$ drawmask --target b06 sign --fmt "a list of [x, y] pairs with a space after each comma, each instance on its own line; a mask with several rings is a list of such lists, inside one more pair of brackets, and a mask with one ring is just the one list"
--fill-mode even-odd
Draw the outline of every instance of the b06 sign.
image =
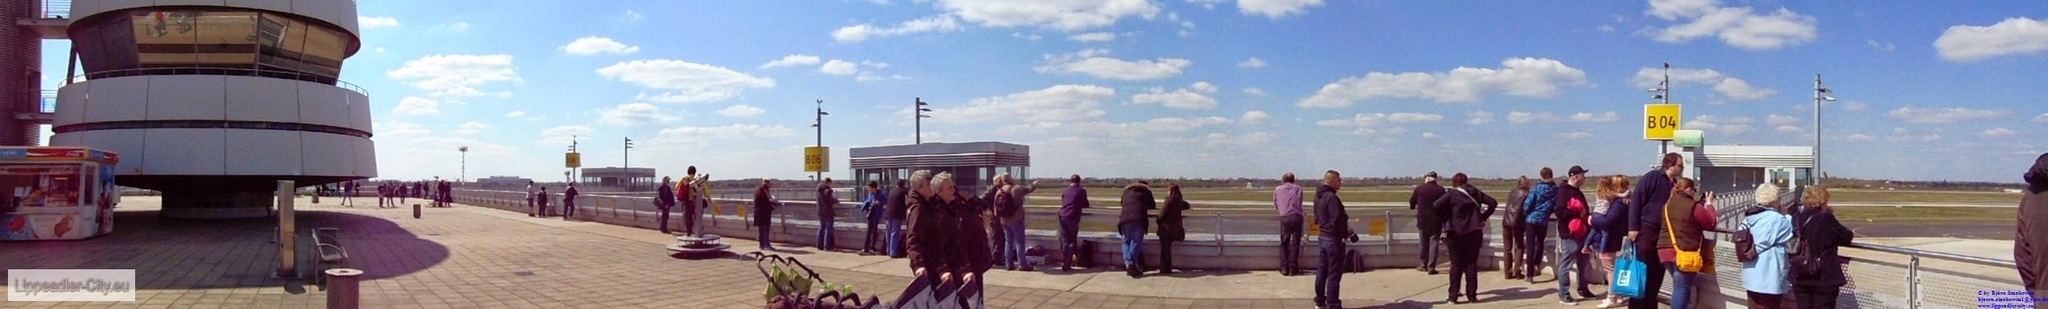
[[805, 172], [830, 172], [829, 167], [829, 147], [805, 147], [805, 157], [804, 164]]
[[1681, 105], [1675, 104], [1646, 104], [1644, 116], [1644, 139], [1649, 140], [1673, 140], [1675, 131], [1680, 129], [1681, 111]]

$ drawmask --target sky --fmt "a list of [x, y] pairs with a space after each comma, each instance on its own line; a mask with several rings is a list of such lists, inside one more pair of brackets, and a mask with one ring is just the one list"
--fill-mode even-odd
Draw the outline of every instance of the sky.
[[[722, 179], [757, 177], [803, 179], [802, 148], [819, 142], [832, 147], [832, 176], [846, 177], [847, 148], [912, 143], [914, 99], [933, 104], [922, 135], [925, 142], [1003, 141], [1031, 146], [1033, 177], [1275, 177], [1285, 172], [1341, 171], [1347, 176], [1378, 177], [1464, 172], [1476, 177], [1510, 177], [1581, 164], [1597, 174], [1640, 174], [1657, 160], [1658, 143], [1642, 139], [1643, 109], [1669, 68], [1671, 102], [1684, 105], [1682, 128], [1704, 130], [1708, 144], [1813, 145], [1816, 73], [1836, 100], [1822, 104], [1822, 169], [1834, 177], [2013, 182], [2048, 145], [2048, 44], [2048, 7], [2032, 1], [1980, 1], [1936, 3], [1664, 0], [1640, 1], [1054, 0], [580, 1], [359, 0], [362, 50], [346, 60], [341, 80], [366, 88], [373, 104], [379, 178], [515, 176], [557, 180], [573, 134], [586, 167], [653, 167], [670, 176], [691, 165]], [[63, 72], [65, 42], [48, 41], [44, 72]], [[821, 138], [811, 126], [820, 105], [827, 113]]]

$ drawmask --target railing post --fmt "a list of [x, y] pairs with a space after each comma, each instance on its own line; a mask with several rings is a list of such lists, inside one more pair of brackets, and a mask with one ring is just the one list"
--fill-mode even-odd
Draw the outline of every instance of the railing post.
[[1386, 223], [1386, 229], [1384, 235], [1386, 241], [1384, 245], [1385, 254], [1392, 255], [1393, 239], [1394, 241], [1393, 225], [1391, 219], [1391, 210], [1383, 211], [1383, 218]]
[[1216, 244], [1217, 252], [1216, 256], [1223, 256], [1224, 247], [1223, 224], [1222, 211], [1212, 211], [1216, 224], [1216, 228], [1212, 231]]
[[1920, 260], [1919, 254], [1917, 252], [1911, 255], [1907, 269], [1907, 278], [1908, 308], [1917, 309], [1922, 307], [1922, 294], [1920, 288], [1920, 278], [1918, 273], [1918, 269]]

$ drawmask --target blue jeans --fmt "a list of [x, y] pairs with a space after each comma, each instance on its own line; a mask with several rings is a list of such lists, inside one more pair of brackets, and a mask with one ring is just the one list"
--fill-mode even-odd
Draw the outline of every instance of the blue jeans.
[[1009, 223], [1003, 224], [1006, 230], [1007, 254], [1005, 261], [1009, 266], [1017, 268], [1026, 268], [1031, 266], [1025, 259], [1025, 249], [1026, 243], [1024, 235], [1026, 227], [1025, 223], [1021, 221], [1013, 224]]
[[1141, 270], [1142, 255], [1141, 246], [1146, 229], [1144, 223], [1121, 223], [1119, 228], [1123, 241], [1122, 247], [1123, 251], [1124, 264], [1128, 269], [1137, 270]]
[[818, 247], [822, 250], [830, 250], [833, 244], [834, 228], [834, 218], [828, 217], [822, 217], [820, 220], [820, 227], [818, 233]]
[[1682, 309], [1691, 308], [1693, 299], [1692, 290], [1694, 287], [1696, 278], [1699, 274], [1683, 272], [1679, 270], [1675, 262], [1664, 262], [1663, 265], [1671, 275], [1672, 281], [1672, 295], [1670, 303], [1672, 309]]
[[1347, 267], [1347, 252], [1344, 240], [1324, 237], [1319, 240], [1320, 252], [1319, 263], [1314, 284], [1316, 294], [1314, 300], [1318, 305], [1335, 308], [1342, 308], [1339, 293], [1341, 286], [1340, 282]]
[[1558, 286], [1558, 294], [1561, 299], [1571, 299], [1570, 291], [1574, 283], [1573, 277], [1577, 277], [1576, 286], [1576, 291], [1588, 291], [1586, 279], [1582, 270], [1587, 266], [1586, 255], [1581, 250], [1581, 240], [1571, 238], [1569, 234], [1560, 234], [1558, 241], [1556, 274]]
[[886, 219], [887, 254], [894, 257], [903, 255], [901, 243], [903, 219], [895, 218]]

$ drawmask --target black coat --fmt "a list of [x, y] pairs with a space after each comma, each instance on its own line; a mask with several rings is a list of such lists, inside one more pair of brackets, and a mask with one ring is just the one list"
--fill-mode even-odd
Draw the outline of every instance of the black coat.
[[2048, 154], [2043, 154], [2023, 178], [2028, 184], [2019, 203], [2019, 216], [2015, 238], [2014, 257], [2024, 285], [2031, 291], [2048, 290], [2048, 280], [2042, 280], [2042, 272], [2048, 272]]
[[1439, 234], [1448, 218], [1446, 209], [1439, 208], [1434, 206], [1435, 202], [1446, 194], [1446, 189], [1437, 183], [1430, 182], [1418, 186], [1413, 190], [1409, 204], [1411, 210], [1416, 210], [1417, 227], [1426, 235], [1432, 235]]
[[1841, 265], [1835, 264], [1840, 262], [1839, 247], [1846, 246], [1853, 242], [1854, 233], [1839, 222], [1833, 213], [1809, 206], [1793, 217], [1793, 223], [1806, 250], [1813, 250], [1803, 254], [1818, 254], [1821, 261], [1831, 262], [1822, 266], [1819, 273], [1810, 275], [1795, 274], [1792, 281], [1794, 286], [1840, 287], [1847, 283]]
[[[1553, 218], [1552, 223], [1557, 230], [1558, 235], [1569, 235], [1569, 227], [1572, 219], [1588, 219], [1585, 214], [1591, 211], [1584, 208], [1580, 211], [1574, 211], [1569, 208], [1570, 202], [1573, 198], [1590, 208], [1591, 200], [1586, 199], [1583, 191], [1579, 187], [1570, 185], [1568, 181], [1559, 184], [1556, 189], [1552, 211]], [[1588, 225], [1592, 222], [1583, 222]]]
[[1321, 233], [1319, 235], [1323, 241], [1340, 241], [1354, 235], [1348, 224], [1349, 216], [1335, 188], [1326, 185], [1318, 187], [1315, 195], [1314, 206], [1315, 219], [1320, 228]]
[[1158, 208], [1153, 194], [1146, 185], [1134, 184], [1126, 187], [1121, 199], [1121, 211], [1119, 225], [1134, 223], [1142, 225], [1148, 222], [1149, 210]]
[[771, 225], [771, 221], [773, 217], [773, 211], [779, 206], [776, 201], [772, 200], [768, 190], [758, 190], [754, 195], [753, 202], [755, 210], [754, 217], [754, 226], [765, 228]]
[[1472, 235], [1483, 234], [1488, 220], [1498, 208], [1499, 201], [1475, 187], [1469, 185], [1462, 187], [1465, 193], [1448, 192], [1432, 203], [1433, 207], [1448, 210], [1449, 224], [1447, 232], [1459, 235]]
[[1157, 234], [1161, 240], [1180, 241], [1185, 239], [1185, 229], [1183, 212], [1191, 208], [1190, 204], [1183, 198], [1170, 196], [1166, 202], [1166, 206], [1157, 220], [1158, 227]]
[[887, 202], [885, 208], [885, 218], [890, 219], [901, 220], [907, 218], [907, 204], [906, 197], [909, 196], [909, 189], [901, 186], [898, 186], [887, 192]]

